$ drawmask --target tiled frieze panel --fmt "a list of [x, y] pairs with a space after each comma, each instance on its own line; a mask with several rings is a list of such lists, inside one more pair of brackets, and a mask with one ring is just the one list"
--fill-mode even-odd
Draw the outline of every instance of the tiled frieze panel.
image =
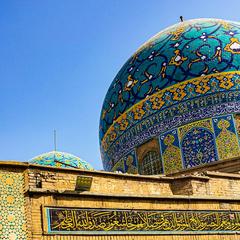
[[[204, 119], [180, 126], [180, 127], [169, 130], [160, 135], [158, 139], [160, 150], [160, 155], [159, 160], [163, 168], [165, 174], [167, 174], [181, 170], [202, 165], [219, 160], [227, 159], [239, 156], [240, 154], [238, 135], [237, 135], [239, 124], [239, 120], [235, 115], [235, 120], [233, 114], [228, 114], [216, 117]], [[124, 157], [116, 163], [115, 168], [126, 172], [126, 160]], [[139, 153], [137, 150], [137, 158], [140, 159]], [[149, 145], [149, 151], [152, 149]], [[135, 161], [133, 166], [135, 169]]]
[[23, 192], [24, 186], [24, 180], [23, 173], [19, 172], [15, 172], [0, 170], [0, 239], [13, 240], [26, 240], [28, 235], [27, 234], [27, 228], [25, 206], [25, 201]]
[[206, 233], [233, 233], [240, 232], [240, 211], [207, 210], [203, 211], [195, 210], [173, 210], [169, 211], [165, 210], [140, 210], [136, 209], [132, 210], [126, 209], [85, 209], [77, 208], [45, 207], [44, 210], [44, 219], [45, 231], [49, 234], [61, 235], [104, 234], [102, 235], [111, 234], [137, 234], [176, 234], [183, 233], [187, 234], [192, 233]]
[[144, 120], [134, 127], [123, 136], [117, 139], [115, 143], [110, 146], [107, 152], [104, 152], [103, 148], [101, 148], [102, 158], [104, 159], [103, 163], [110, 171], [112, 167], [112, 161], [117, 162], [121, 159], [132, 149], [132, 151], [138, 146], [151, 139], [157, 136], [160, 136], [170, 129], [175, 129], [181, 126], [183, 126], [196, 121], [200, 121], [199, 118], [203, 119], [215, 117], [222, 115], [228, 115], [232, 113], [238, 113], [240, 110], [240, 101], [230, 103], [223, 103], [219, 105], [215, 105], [210, 107], [205, 107], [198, 109], [193, 110], [186, 113], [182, 113], [181, 115], [174, 116], [168, 120], [159, 120], [163, 113], [157, 116], [151, 115], [152, 120]]
[[[108, 151], [108, 148], [117, 141], [119, 137], [125, 134], [138, 134], [146, 128], [148, 128], [155, 124], [172, 118], [172, 117], [182, 115], [197, 109], [204, 108], [210, 111], [212, 106], [222, 104], [228, 102], [235, 102], [239, 100], [239, 85], [240, 72], [231, 73], [227, 72], [228, 73], [216, 74], [211, 74], [211, 75], [189, 80], [175, 85], [173, 87], [167, 88], [154, 94], [154, 95], [143, 100], [135, 105], [122, 115], [113, 123], [104, 136], [101, 142], [102, 147], [104, 151]], [[144, 124], [133, 132], [130, 130], [135, 126], [145, 120]], [[179, 98], [175, 97], [175, 92], [178, 94], [180, 88], [184, 98]], [[222, 83], [226, 78], [227, 85]]]

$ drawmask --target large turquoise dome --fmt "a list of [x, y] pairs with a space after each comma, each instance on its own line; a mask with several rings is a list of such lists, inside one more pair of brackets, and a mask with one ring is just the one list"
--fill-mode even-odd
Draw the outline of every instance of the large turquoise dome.
[[[120, 170], [124, 172], [135, 172], [144, 173], [143, 168], [153, 168], [151, 164], [141, 167], [142, 161], [149, 162], [143, 159], [146, 151], [142, 145], [150, 144], [146, 149], [151, 149], [160, 160], [154, 164], [160, 169], [158, 172], [170, 173], [182, 169], [189, 168], [215, 161], [236, 156], [239, 152], [238, 139], [234, 140], [235, 148], [230, 150], [236, 154], [222, 155], [219, 143], [216, 139], [224, 128], [237, 137], [237, 129], [236, 114], [240, 111], [239, 102], [240, 32], [240, 23], [216, 19], [198, 19], [178, 23], [162, 31], [145, 43], [124, 65], [118, 73], [108, 91], [103, 104], [100, 122], [100, 141], [103, 164], [106, 170]], [[208, 139], [205, 146], [202, 139]], [[195, 132], [190, 131], [195, 125]], [[147, 174], [154, 170], [147, 169]], [[191, 148], [186, 142], [193, 144]], [[174, 157], [175, 160], [168, 160]]]
[[93, 170], [92, 166], [84, 160], [83, 160], [76, 156], [72, 154], [64, 152], [55, 151], [51, 151], [51, 152], [44, 153], [35, 157], [30, 160], [30, 163], [35, 164], [46, 166], [50, 166], [66, 168], [75, 168], [89, 170]]

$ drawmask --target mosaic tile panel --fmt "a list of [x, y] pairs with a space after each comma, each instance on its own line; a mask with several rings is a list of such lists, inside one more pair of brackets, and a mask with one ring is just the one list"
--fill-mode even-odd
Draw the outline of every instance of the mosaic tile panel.
[[238, 139], [236, 133], [236, 131], [232, 115], [225, 115], [227, 116], [222, 116], [214, 118], [213, 119], [213, 124], [216, 137], [216, 142], [218, 150], [219, 159], [221, 160], [235, 157], [240, 156], [240, 152]]
[[164, 173], [168, 174], [169, 173], [179, 170], [181, 170], [183, 168], [182, 163], [181, 151], [180, 149], [178, 136], [177, 131], [175, 128], [174, 130], [166, 132], [166, 133], [160, 136], [160, 145], [162, 161], [163, 161]]
[[133, 151], [129, 153], [117, 162], [112, 169], [112, 171], [118, 171], [130, 173], [134, 174], [138, 173], [136, 154], [134, 150]]
[[127, 155], [124, 160], [125, 164], [125, 172], [129, 173], [133, 173], [134, 174], [138, 173], [138, 169], [137, 164], [136, 154], [135, 151], [133, 151]]
[[[164, 173], [167, 174], [183, 169], [195, 167], [215, 161], [233, 157], [239, 156], [239, 144], [235, 125], [233, 115], [224, 115], [216, 117], [204, 119], [202, 120], [193, 122], [165, 132], [159, 136], [160, 150], [160, 160], [162, 163], [164, 169]], [[122, 172], [127, 170], [126, 168], [127, 156], [120, 159], [113, 168]], [[136, 169], [136, 162], [134, 162], [134, 170], [127, 171], [130, 173]], [[136, 153], [133, 150], [132, 153]]]
[[189, 168], [201, 165], [212, 162], [218, 160], [217, 151], [215, 146], [215, 142], [214, 135], [210, 118], [202, 121], [194, 123], [189, 124], [185, 126], [179, 128], [179, 134], [180, 136], [182, 156], [184, 164], [184, 168]]
[[121, 159], [113, 166], [112, 171], [115, 172], [123, 172], [121, 173], [125, 172], [125, 166], [124, 159]]
[[[219, 105], [215, 105], [210, 107], [196, 109], [180, 115], [174, 116], [168, 120], [164, 120], [160, 117], [161, 113], [156, 116], [153, 115], [149, 121], [145, 120], [141, 122], [119, 138], [116, 142], [110, 146], [106, 153], [102, 148], [101, 152], [103, 160], [104, 159], [103, 163], [105, 169], [111, 169], [112, 164], [109, 159], [113, 159], [116, 163], [120, 159], [124, 157], [129, 151], [129, 149], [134, 149], [135, 147], [152, 138], [158, 136], [162, 134], [169, 129], [174, 129], [177, 127], [188, 124], [195, 121], [224, 114], [232, 113], [240, 111], [240, 101], [232, 103], [224, 103]], [[150, 123], [154, 124], [151, 127]], [[149, 127], [144, 127], [147, 125]]]
[[24, 240], [28, 239], [27, 236], [27, 226], [26, 220], [24, 194], [23, 196], [24, 181], [23, 174], [16, 172], [12, 172], [1, 170], [0, 173], [0, 232], [0, 238], [8, 240]]
[[234, 119], [235, 119], [236, 133], [237, 131], [239, 142], [240, 140], [240, 114], [235, 114]]

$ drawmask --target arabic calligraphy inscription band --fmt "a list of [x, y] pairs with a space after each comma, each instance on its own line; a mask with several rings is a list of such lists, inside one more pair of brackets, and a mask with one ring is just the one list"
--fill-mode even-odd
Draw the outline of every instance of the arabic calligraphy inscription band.
[[240, 232], [240, 211], [216, 211], [208, 210], [204, 211], [194, 210], [183, 210], [161, 210], [157, 211], [149, 210], [130, 210], [124, 209], [120, 210], [112, 209], [92, 209], [70, 208], [65, 208], [45, 207], [44, 209], [48, 224], [47, 229], [47, 234], [72, 234], [76, 235], [89, 234], [158, 234], [166, 234], [171, 231], [171, 234], [192, 233], [233, 233]]

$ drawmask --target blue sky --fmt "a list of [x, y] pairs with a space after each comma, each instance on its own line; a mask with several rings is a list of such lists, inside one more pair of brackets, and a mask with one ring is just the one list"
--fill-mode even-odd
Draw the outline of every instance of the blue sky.
[[101, 107], [108, 88], [112, 80], [124, 63], [141, 44], [162, 29], [179, 21], [179, 16], [183, 15], [185, 19], [209, 17], [240, 21], [239, 15], [240, 1], [204, 0], [199, 1], [185, 0], [174, 0], [170, 1], [152, 0], [45, 0], [38, 1], [27, 0], [1, 0], [0, 5], [0, 144], [0, 160], [10, 160], [27, 161], [34, 156], [53, 149], [53, 129], [57, 129], [58, 137], [58, 150], [72, 153], [88, 161], [97, 169], [102, 168], [99, 150], [98, 129]]

